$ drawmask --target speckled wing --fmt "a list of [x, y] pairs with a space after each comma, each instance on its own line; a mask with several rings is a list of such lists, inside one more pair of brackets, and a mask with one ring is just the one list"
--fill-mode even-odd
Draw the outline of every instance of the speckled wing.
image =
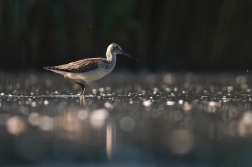
[[89, 59], [85, 59], [77, 61], [62, 65], [56, 66], [43, 67], [45, 68], [43, 69], [50, 70], [57, 70], [66, 72], [79, 73], [83, 73], [85, 72], [94, 70], [98, 68], [98, 63], [106, 59], [102, 58], [87, 58]]

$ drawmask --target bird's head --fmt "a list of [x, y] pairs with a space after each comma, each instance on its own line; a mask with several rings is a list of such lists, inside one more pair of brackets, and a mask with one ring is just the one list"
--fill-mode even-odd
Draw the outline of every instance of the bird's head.
[[117, 44], [113, 43], [109, 45], [107, 51], [107, 53], [112, 53], [125, 55], [126, 56], [132, 58], [128, 53], [124, 52], [120, 46]]

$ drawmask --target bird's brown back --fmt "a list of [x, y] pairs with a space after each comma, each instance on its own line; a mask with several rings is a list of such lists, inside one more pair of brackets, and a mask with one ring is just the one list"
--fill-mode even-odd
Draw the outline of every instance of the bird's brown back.
[[84, 59], [77, 61], [62, 65], [56, 66], [43, 67], [45, 68], [43, 69], [50, 70], [57, 70], [61, 71], [77, 73], [81, 73], [94, 70], [97, 68], [98, 68], [98, 63], [105, 60], [105, 58], [101, 58], [101, 57], [99, 58], [92, 58]]

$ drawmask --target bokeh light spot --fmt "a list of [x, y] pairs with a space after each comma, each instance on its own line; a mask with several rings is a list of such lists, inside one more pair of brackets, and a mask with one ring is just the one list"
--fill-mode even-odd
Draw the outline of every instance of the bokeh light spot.
[[130, 117], [126, 116], [127, 117], [123, 117], [120, 122], [120, 126], [122, 130], [126, 131], [130, 131], [134, 129], [135, 125], [135, 121]]
[[7, 120], [7, 124], [6, 122], [8, 132], [14, 135], [19, 135], [25, 132], [27, 128], [27, 126], [23, 119], [22, 118], [18, 116], [14, 116]]

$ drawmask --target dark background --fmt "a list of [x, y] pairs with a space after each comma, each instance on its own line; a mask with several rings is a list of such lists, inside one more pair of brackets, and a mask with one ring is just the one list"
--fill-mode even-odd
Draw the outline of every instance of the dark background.
[[176, 1], [172, 0], [0, 0], [0, 70], [25, 70], [29, 69], [42, 70], [42, 66], [58, 65], [85, 58], [92, 57], [105, 57], [106, 47], [113, 42], [117, 43], [127, 52], [140, 60], [136, 62], [123, 56], [119, 56], [116, 69], [126, 69], [132, 71], [144, 69], [148, 69], [154, 71], [166, 70], [187, 71], [237, 71], [250, 70], [252, 66], [252, 0], [180, 0]]

